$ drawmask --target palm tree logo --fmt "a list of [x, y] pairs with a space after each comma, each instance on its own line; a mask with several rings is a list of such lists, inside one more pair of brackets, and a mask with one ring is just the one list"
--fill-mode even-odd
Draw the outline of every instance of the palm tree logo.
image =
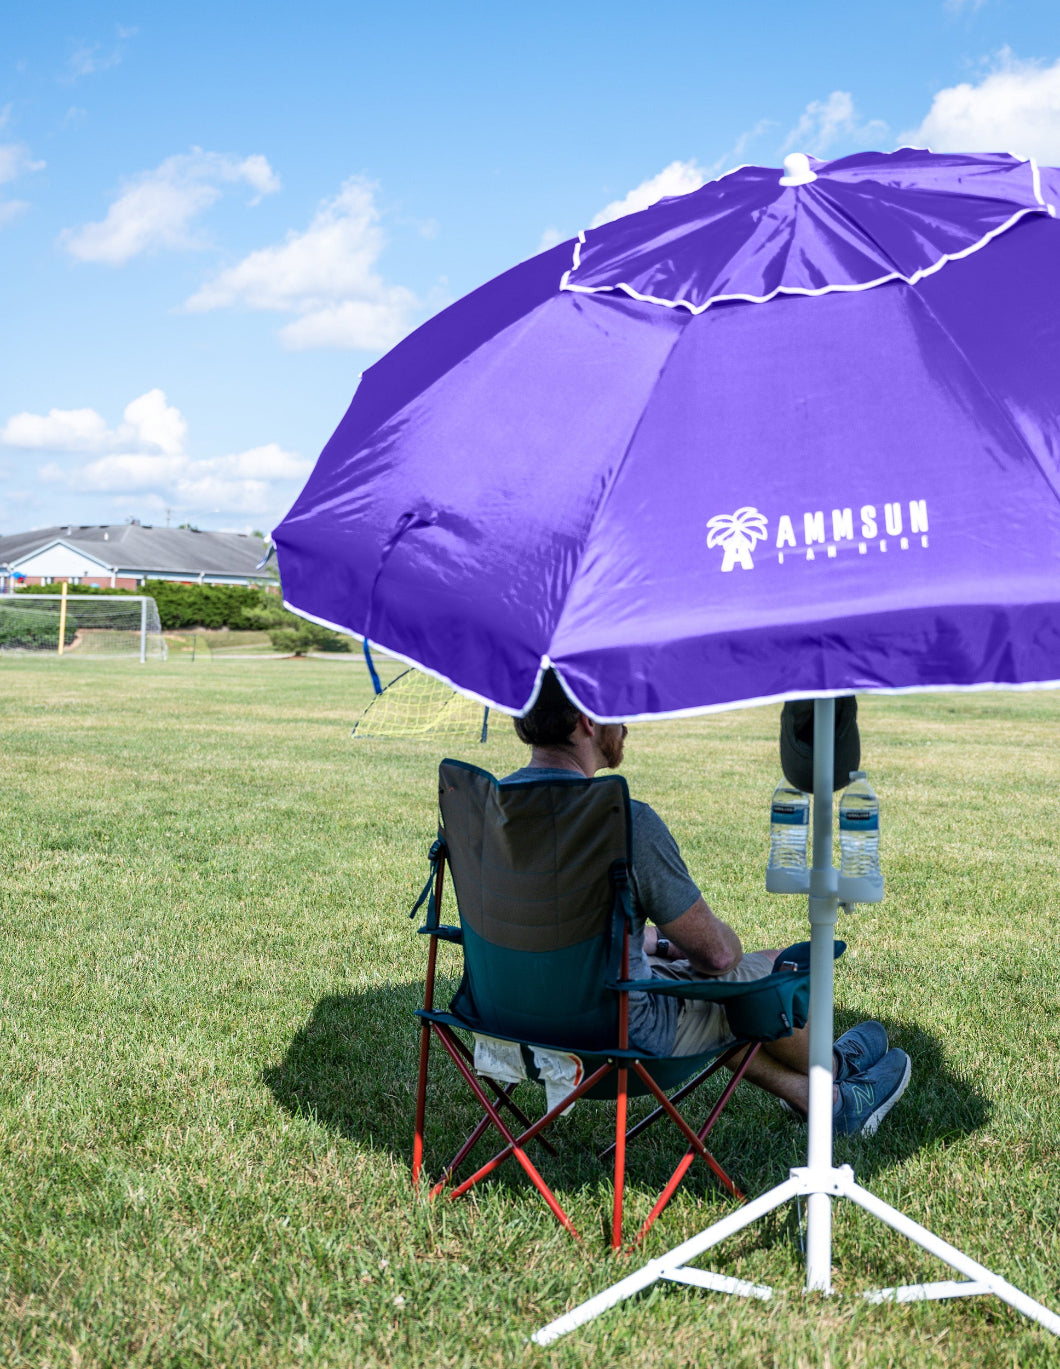
[[751, 506], [744, 506], [732, 514], [721, 514], [713, 516], [707, 523], [708, 532], [707, 547], [721, 546], [725, 550], [721, 571], [731, 571], [737, 563], [745, 570], [754, 569], [751, 553], [757, 542], [767, 537], [768, 524], [766, 517]]

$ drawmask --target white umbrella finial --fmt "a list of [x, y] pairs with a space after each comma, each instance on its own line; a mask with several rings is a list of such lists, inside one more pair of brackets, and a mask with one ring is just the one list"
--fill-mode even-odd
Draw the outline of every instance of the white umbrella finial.
[[817, 179], [816, 173], [811, 169], [809, 156], [803, 153], [791, 153], [784, 158], [784, 175], [780, 178], [779, 183], [786, 186], [807, 184]]

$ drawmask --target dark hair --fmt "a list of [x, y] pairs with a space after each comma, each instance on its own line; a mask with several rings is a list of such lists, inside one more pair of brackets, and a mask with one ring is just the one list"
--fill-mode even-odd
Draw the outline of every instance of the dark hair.
[[568, 698], [553, 669], [549, 668], [545, 672], [537, 699], [525, 715], [513, 719], [516, 733], [520, 740], [531, 746], [554, 746], [568, 744], [582, 711]]

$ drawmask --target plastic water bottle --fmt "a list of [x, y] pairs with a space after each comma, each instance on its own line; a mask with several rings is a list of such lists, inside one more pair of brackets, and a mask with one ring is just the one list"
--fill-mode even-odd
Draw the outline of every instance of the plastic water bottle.
[[882, 882], [879, 860], [879, 805], [877, 795], [867, 780], [865, 772], [855, 771], [850, 774], [850, 784], [843, 794], [839, 806], [840, 876], [849, 878], [870, 880], [874, 883]]
[[771, 841], [766, 880], [768, 891], [778, 893], [804, 893], [808, 887], [807, 844], [808, 839], [810, 799], [807, 794], [781, 781], [775, 788], [771, 802]]

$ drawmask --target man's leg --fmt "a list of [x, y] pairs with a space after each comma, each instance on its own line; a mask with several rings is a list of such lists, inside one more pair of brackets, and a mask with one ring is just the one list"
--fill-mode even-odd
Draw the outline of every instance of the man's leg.
[[[745, 1077], [763, 1089], [782, 1099], [803, 1116], [808, 1113], [808, 1049], [809, 1031], [807, 1027], [794, 1031], [792, 1035], [772, 1042], [765, 1042], [748, 1068]], [[731, 1070], [738, 1068], [747, 1051], [736, 1056], [726, 1067]]]
[[[808, 1108], [809, 1029], [805, 1027], [793, 1032], [791, 1036], [764, 1043], [744, 1076], [758, 1086], [782, 1099], [803, 1116]], [[701, 1000], [683, 1000], [674, 1050], [674, 1055], [693, 1054], [721, 1045], [731, 1034], [726, 1015], [721, 1005]], [[718, 978], [723, 981], [747, 981], [762, 978], [770, 974], [779, 949], [746, 953], [735, 970]], [[650, 956], [653, 973], [672, 979], [700, 977], [687, 961], [662, 961]], [[739, 1067], [746, 1051], [739, 1053], [727, 1066], [731, 1071]]]

